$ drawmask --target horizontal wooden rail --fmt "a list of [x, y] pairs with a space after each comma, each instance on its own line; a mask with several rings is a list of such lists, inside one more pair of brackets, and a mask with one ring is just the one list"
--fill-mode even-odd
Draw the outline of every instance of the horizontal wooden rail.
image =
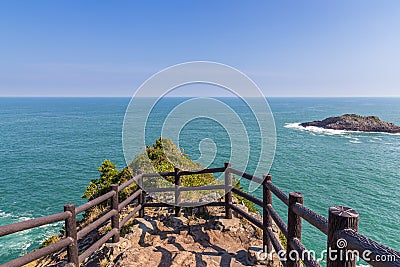
[[[185, 207], [190, 207], [209, 206], [222, 206], [226, 205], [222, 202], [182, 202], [180, 205], [180, 206]], [[158, 208], [156, 207], [174, 207], [174, 204], [170, 203], [166, 203], [155, 202], [151, 203], [146, 203], [145, 202], [144, 207]]]
[[4, 264], [1, 264], [0, 267], [19, 267], [45, 256], [58, 251], [66, 247], [72, 243], [72, 240], [68, 238], [65, 238], [55, 243], [39, 249], [22, 256], [18, 258], [8, 262]]
[[[400, 267], [400, 252], [396, 251], [389, 247], [383, 245], [360, 234], [350, 229], [346, 229], [336, 233], [336, 237], [339, 239], [341, 238], [346, 240], [347, 244], [346, 249], [355, 250], [359, 252], [359, 256], [369, 263], [374, 266], [381, 267], [391, 266], [392, 267]], [[382, 259], [383, 256], [386, 259]]]
[[264, 180], [258, 177], [241, 171], [231, 168], [229, 168], [228, 171], [232, 173], [242, 177], [248, 180], [261, 184], [263, 181]]
[[287, 195], [271, 182], [269, 181], [268, 180], [265, 184], [268, 189], [277, 197], [287, 206], [289, 205], [289, 199], [288, 195]]
[[270, 204], [264, 207], [264, 211], [267, 211], [271, 216], [271, 217], [274, 221], [280, 230], [284, 235], [287, 239], [288, 233], [287, 226], [283, 221], [279, 215], [277, 213]]
[[92, 231], [96, 229], [108, 220], [117, 213], [115, 210], [111, 210], [84, 228], [82, 230], [78, 231], [77, 236], [78, 240], [82, 239], [85, 236]]
[[224, 167], [220, 168], [212, 168], [199, 170], [187, 171], [181, 171], [180, 170], [179, 175], [183, 176], [184, 175], [204, 174], [211, 173], [226, 172]]
[[154, 177], [164, 176], [162, 177], [169, 176], [173, 176], [176, 174], [173, 172], [162, 172], [158, 173], [145, 173], [141, 175], [145, 178]]
[[[293, 247], [298, 254], [298, 255], [305, 264], [308, 267], [321, 267], [321, 266], [313, 257], [310, 253], [303, 245], [297, 238], [287, 241], [290, 243], [291, 247]], [[290, 254], [286, 256], [288, 256], [291, 257], [295, 255], [290, 255]]]
[[119, 192], [124, 189], [130, 185], [135, 182], [139, 182], [138, 181], [142, 176], [142, 174], [139, 174], [137, 175], [131, 179], [122, 184], [118, 186], [118, 192]]
[[292, 206], [293, 212], [300, 216], [319, 230], [326, 235], [328, 234], [328, 220], [324, 217], [307, 208], [297, 203], [296, 204]]
[[45, 225], [64, 220], [72, 216], [70, 212], [63, 212], [55, 214], [51, 215], [33, 219], [28, 220], [21, 222], [17, 222], [17, 223], [0, 226], [0, 237], [18, 232], [29, 229]]
[[143, 207], [155, 208], [160, 207], [174, 207], [174, 204], [170, 203], [157, 202], [153, 202], [151, 203], [144, 203]]
[[141, 195], [143, 190], [139, 189], [138, 190], [122, 202], [118, 205], [118, 211], [120, 211], [124, 208], [135, 199]]
[[232, 206], [231, 204], [231, 208], [246, 219], [261, 229], [263, 229], [263, 225], [262, 222], [259, 221], [250, 215], [233, 204]]
[[232, 188], [232, 192], [238, 195], [243, 197], [248, 200], [261, 207], [263, 206], [263, 201], [241, 190], [236, 188]]
[[159, 188], [154, 187], [152, 188], [144, 188], [144, 191], [147, 193], [154, 193], [169, 192], [173, 192], [175, 191], [175, 187], [171, 187]]
[[225, 189], [225, 185], [208, 185], [204, 186], [188, 186], [182, 187], [184, 186], [178, 187], [178, 190], [182, 192], [187, 191], [196, 191], [213, 190], [223, 190]]
[[192, 191], [211, 190], [221, 190], [225, 189], [225, 185], [208, 185], [206, 186], [192, 186], [194, 187], [189, 186], [187, 187], [179, 186], [175, 188], [176, 187], [170, 187], [158, 188], [154, 187], [150, 188], [144, 188], [144, 190], [148, 193], [153, 193], [170, 192], [174, 192], [176, 188], [179, 192]]
[[278, 255], [283, 266], [286, 266], [286, 249], [284, 248], [283, 247], [273, 231], [272, 227], [267, 227], [266, 229], [271, 240], [272, 246], [273, 246], [275, 251]]
[[180, 205], [182, 207], [192, 207], [209, 206], [222, 206], [226, 205], [222, 202], [181, 202]]
[[141, 206], [140, 204], [134, 208], [129, 214], [125, 216], [119, 224], [119, 228], [121, 229], [126, 223], [130, 219], [142, 208], [142, 204]]
[[101, 238], [98, 240], [93, 244], [79, 256], [79, 263], [83, 262], [83, 261], [87, 258], [98, 249], [111, 238], [115, 235], [119, 234], [119, 233], [118, 229], [113, 229], [111, 230]]
[[82, 205], [77, 207], [75, 211], [76, 213], [77, 214], [78, 214], [91, 208], [109, 199], [114, 196], [115, 192], [114, 191], [110, 191], [105, 194], [94, 199]]

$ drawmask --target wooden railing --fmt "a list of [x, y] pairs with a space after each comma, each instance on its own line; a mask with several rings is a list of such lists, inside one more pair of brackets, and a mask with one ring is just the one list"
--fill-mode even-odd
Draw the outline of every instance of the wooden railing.
[[[140, 173], [122, 185], [111, 185], [109, 192], [78, 207], [73, 204], [65, 204], [64, 212], [8, 225], [0, 226], [0, 237], [33, 228], [60, 221], [65, 220], [65, 237], [59, 241], [1, 265], [0, 267], [20, 266], [66, 248], [67, 254], [67, 267], [76, 267], [100, 247], [111, 239], [111, 242], [119, 242], [121, 228], [136, 214], [140, 217], [144, 217], [145, 207], [173, 207], [176, 216], [181, 216], [181, 207], [188, 206], [225, 206], [225, 217], [230, 220], [233, 211], [245, 218], [263, 231], [263, 249], [266, 254], [272, 253], [272, 247], [278, 255], [284, 267], [300, 267], [302, 262], [307, 266], [317, 267], [321, 265], [304, 246], [301, 241], [302, 235], [302, 220], [304, 219], [327, 236], [327, 267], [341, 266], [345, 267], [355, 266], [356, 260], [354, 252], [374, 266], [383, 267], [400, 267], [400, 253], [390, 248], [376, 242], [358, 233], [358, 213], [352, 209], [340, 206], [330, 207], [328, 219], [303, 206], [303, 194], [292, 191], [288, 196], [272, 183], [272, 175], [266, 175], [262, 178], [233, 169], [230, 163], [225, 163], [224, 168], [216, 168], [193, 171], [182, 171], [177, 168], [172, 172], [144, 174]], [[199, 190], [225, 190], [225, 202], [200, 203], [182, 202], [181, 192]], [[181, 187], [181, 176], [220, 172], [224, 172], [224, 184], [192, 187]], [[76, 225], [76, 216], [81, 213], [108, 200], [110, 204], [110, 210], [97, 219], [78, 231]], [[232, 174], [234, 174], [262, 185], [263, 195], [262, 200], [232, 186]], [[78, 250], [78, 241], [94, 230], [110, 220], [112, 229], [79, 255]], [[232, 192], [261, 207], [263, 211], [262, 222], [232, 203]], [[174, 177], [174, 187], [162, 188], [143, 188], [143, 180], [147, 177], [154, 177], [159, 175]], [[145, 194], [153, 192], [173, 192], [175, 201], [173, 204], [152, 202], [146, 203]], [[273, 194], [288, 207], [288, 220], [286, 224], [272, 206], [272, 198]], [[139, 184], [139, 189], [119, 204], [118, 197], [119, 192], [133, 183]], [[284, 248], [272, 229], [273, 220], [287, 240], [287, 248]], [[137, 204], [132, 211], [121, 220], [120, 211], [135, 200], [137, 200]], [[345, 241], [345, 246], [338, 241]]]

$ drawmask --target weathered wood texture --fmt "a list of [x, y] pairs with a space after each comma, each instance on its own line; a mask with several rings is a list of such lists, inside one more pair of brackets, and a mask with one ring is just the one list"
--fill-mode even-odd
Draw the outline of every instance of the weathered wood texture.
[[341, 206], [338, 206], [329, 208], [328, 223], [328, 232], [327, 251], [328, 249], [327, 258], [327, 267], [356, 267], [356, 259], [351, 253], [347, 253], [347, 241], [344, 239], [338, 239], [336, 235], [337, 232], [346, 229], [351, 229], [356, 232], [358, 229], [359, 214], [353, 209]]
[[294, 213], [292, 207], [296, 204], [303, 204], [303, 194], [296, 192], [291, 192], [289, 195], [288, 217], [288, 221], [287, 252], [287, 267], [301, 267], [300, 258], [300, 254], [293, 252], [297, 250], [293, 246], [295, 240], [301, 242], [302, 232], [302, 221], [301, 217]]
[[[265, 208], [263, 210], [263, 227], [264, 225], [263, 234], [263, 246], [264, 252], [271, 253], [272, 251], [272, 247], [271, 238], [267, 230], [268, 228], [272, 228], [272, 218], [270, 212]], [[270, 175], [264, 175], [263, 180], [262, 186], [263, 192], [263, 196], [262, 207], [266, 207], [269, 205], [272, 207], [272, 193], [268, 188], [266, 185], [266, 181], [268, 181], [272, 182], [272, 176]]]
[[225, 218], [230, 219], [232, 218], [232, 208], [231, 210], [232, 202], [232, 174], [230, 170], [231, 166], [231, 163], [225, 163], [225, 177], [224, 175], [225, 181]]
[[181, 209], [180, 205], [181, 201], [181, 192], [179, 189], [181, 185], [181, 179], [180, 170], [179, 168], [175, 168], [174, 173], [175, 192], [175, 216], [177, 217], [181, 216]]
[[65, 220], [65, 225], [66, 237], [70, 239], [71, 243], [67, 246], [67, 258], [68, 262], [74, 264], [75, 264], [77, 267], [79, 263], [78, 258], [78, 240], [76, 224], [76, 220], [75, 205], [73, 204], [66, 204], [64, 207], [64, 212], [68, 212], [72, 215]]

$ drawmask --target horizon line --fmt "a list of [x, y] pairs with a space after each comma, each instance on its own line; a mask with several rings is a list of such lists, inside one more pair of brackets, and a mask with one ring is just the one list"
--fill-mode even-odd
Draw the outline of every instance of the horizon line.
[[[100, 96], [90, 95], [84, 96], [86, 95], [42, 95], [44, 96], [30, 95], [0, 95], [0, 98], [131, 98], [134, 96], [112, 96], [102, 95]], [[391, 95], [379, 96], [373, 95], [367, 96], [369, 95], [355, 96], [327, 96], [309, 95], [305, 96], [293, 95], [294, 96], [286, 95], [278, 96], [263, 96], [269, 98], [400, 98], [400, 95]], [[215, 96], [209, 95], [211, 96], [163, 96], [166, 98], [183, 98], [204, 97], [228, 98], [238, 98], [235, 96]], [[143, 98], [156, 98], [159, 96], [137, 96]], [[255, 96], [242, 96], [248, 98], [259, 98], [261, 97]]]

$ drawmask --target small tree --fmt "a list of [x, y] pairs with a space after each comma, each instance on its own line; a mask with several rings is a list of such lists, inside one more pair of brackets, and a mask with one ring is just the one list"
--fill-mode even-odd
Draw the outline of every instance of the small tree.
[[[126, 167], [119, 171], [114, 163], [107, 159], [106, 159], [98, 169], [100, 173], [100, 178], [98, 179], [91, 180], [90, 184], [87, 186], [85, 191], [82, 197], [88, 199], [89, 201], [94, 199], [108, 192], [110, 189], [111, 184], [117, 184], [119, 185], [131, 179], [132, 175], [128, 168]], [[134, 192], [137, 188], [136, 183], [122, 190], [119, 194], [119, 200], [122, 201]]]

